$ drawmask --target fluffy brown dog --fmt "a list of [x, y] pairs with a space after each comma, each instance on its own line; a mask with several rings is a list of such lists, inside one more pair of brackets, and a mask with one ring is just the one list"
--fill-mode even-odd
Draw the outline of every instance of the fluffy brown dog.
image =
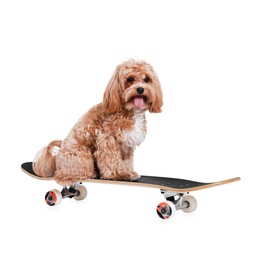
[[33, 167], [37, 175], [45, 177], [53, 176], [58, 183], [62, 185], [70, 185], [78, 181], [90, 178], [98, 178], [116, 180], [136, 180], [140, 176], [133, 170], [133, 156], [136, 145], [140, 145], [144, 139], [146, 134], [146, 126], [145, 111], [156, 113], [161, 112], [161, 107], [163, 104], [161, 87], [158, 78], [151, 65], [143, 61], [129, 60], [118, 66], [108, 84], [104, 94], [103, 102], [93, 107], [85, 114], [80, 119], [72, 129], [67, 137], [62, 141], [54, 141], [38, 153], [34, 162]]

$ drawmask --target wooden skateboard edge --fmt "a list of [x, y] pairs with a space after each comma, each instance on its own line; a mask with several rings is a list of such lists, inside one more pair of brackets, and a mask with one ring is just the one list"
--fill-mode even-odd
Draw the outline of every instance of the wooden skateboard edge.
[[[196, 191], [214, 187], [223, 185], [241, 180], [241, 178], [239, 177], [234, 177], [236, 178], [232, 178], [220, 181], [214, 182], [199, 186], [195, 187], [191, 187], [186, 189], [184, 188], [173, 188], [166, 186], [162, 185], [145, 183], [141, 183], [133, 181], [115, 181], [111, 180], [91, 179], [81, 180], [77, 182], [101, 183], [102, 184], [125, 185], [130, 186], [136, 186], [152, 188], [156, 188], [162, 190], [166, 190], [172, 192], [180, 193]], [[40, 177], [36, 175], [34, 175], [30, 173], [21, 167], [22, 171], [24, 172], [29, 176], [36, 179], [41, 180], [51, 180], [55, 181], [56, 180], [52, 177]]]
[[188, 189], [183, 188], [179, 189], [180, 188], [172, 188], [167, 186], [155, 184], [140, 183], [133, 181], [126, 182], [120, 181], [103, 180], [97, 179], [92, 179], [84, 180], [83, 182], [95, 183], [108, 184], [119, 185], [136, 186], [152, 188], [156, 188], [162, 190], [170, 191], [171, 192], [180, 193], [196, 191], [214, 187], [219, 186], [237, 181], [238, 181], [242, 178], [238, 177], [234, 177], [236, 178], [227, 179], [222, 181], [215, 182], [208, 184], [202, 185], [197, 187], [187, 188]]
[[21, 164], [21, 170], [26, 174], [31, 177], [35, 179], [42, 180], [54, 180], [52, 181], [56, 180], [52, 177], [42, 177], [32, 174], [24, 169]]

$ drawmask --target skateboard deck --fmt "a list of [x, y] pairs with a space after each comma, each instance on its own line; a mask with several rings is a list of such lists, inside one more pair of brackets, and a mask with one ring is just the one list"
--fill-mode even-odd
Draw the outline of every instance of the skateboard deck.
[[[159, 204], [157, 208], [157, 212], [160, 217], [164, 219], [168, 218], [173, 215], [173, 212], [179, 209], [181, 209], [186, 212], [191, 212], [195, 210], [197, 203], [194, 197], [186, 194], [194, 191], [201, 190], [226, 184], [241, 180], [239, 177], [233, 178], [215, 182], [201, 182], [190, 180], [174, 178], [165, 177], [149, 176], [142, 175], [139, 180], [131, 181], [118, 181], [98, 179], [88, 179], [78, 182], [103, 183], [108, 184], [125, 185], [147, 187], [160, 189], [162, 193], [167, 201]], [[70, 187], [64, 187], [61, 192], [53, 190], [46, 193], [45, 200], [48, 205], [53, 206], [59, 203], [61, 199], [67, 197], [74, 198], [77, 200], [85, 199], [86, 195], [86, 188], [82, 185], [77, 183]], [[21, 165], [21, 169], [27, 174], [32, 177], [41, 180], [54, 180], [53, 177], [46, 178], [37, 176], [33, 170], [32, 162], [26, 162]]]
[[[87, 179], [83, 181], [85, 182], [104, 183], [109, 184], [126, 185], [139, 186], [155, 188], [162, 189], [169, 191], [176, 192], [189, 192], [197, 190], [200, 190], [226, 184], [240, 180], [239, 177], [229, 179], [216, 182], [210, 182], [208, 183], [204, 182], [200, 182], [189, 180], [173, 178], [166, 177], [148, 176], [143, 175], [140, 179], [133, 181], [118, 181], [98, 179]], [[42, 180], [54, 180], [54, 177], [46, 178], [37, 176], [33, 170], [32, 166], [32, 162], [28, 162], [21, 165], [22, 170], [30, 176]]]

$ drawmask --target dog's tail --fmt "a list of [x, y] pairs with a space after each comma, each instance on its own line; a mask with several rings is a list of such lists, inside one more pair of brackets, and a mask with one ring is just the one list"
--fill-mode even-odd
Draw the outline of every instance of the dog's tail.
[[38, 152], [35, 157], [33, 164], [33, 169], [36, 175], [42, 177], [53, 177], [56, 169], [56, 161], [55, 157], [56, 155], [59, 151], [62, 141], [60, 140], [54, 140], [46, 147], [45, 147]]

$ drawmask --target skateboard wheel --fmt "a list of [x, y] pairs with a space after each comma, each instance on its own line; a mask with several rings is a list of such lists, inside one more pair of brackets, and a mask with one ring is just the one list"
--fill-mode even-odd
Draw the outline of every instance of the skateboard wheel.
[[[189, 195], [187, 197], [186, 195], [183, 199], [183, 202], [184, 208], [182, 208], [183, 211], [187, 213], [190, 213], [196, 210], [197, 206], [197, 201], [193, 196]], [[187, 206], [187, 207], [184, 206], [188, 205]]]
[[162, 219], [168, 219], [174, 216], [176, 212], [176, 208], [174, 204], [172, 202], [168, 201], [166, 203], [166, 201], [164, 202], [160, 202], [162, 203], [158, 204], [157, 208], [157, 212], [158, 216]]
[[79, 201], [80, 200], [84, 200], [86, 198], [87, 194], [87, 190], [85, 186], [80, 184], [78, 184], [75, 188], [79, 193], [79, 195], [74, 197], [74, 199]]
[[54, 190], [48, 191], [45, 196], [45, 201], [47, 205], [52, 206], [58, 205], [61, 201], [62, 200], [62, 196], [61, 192], [55, 189]]

